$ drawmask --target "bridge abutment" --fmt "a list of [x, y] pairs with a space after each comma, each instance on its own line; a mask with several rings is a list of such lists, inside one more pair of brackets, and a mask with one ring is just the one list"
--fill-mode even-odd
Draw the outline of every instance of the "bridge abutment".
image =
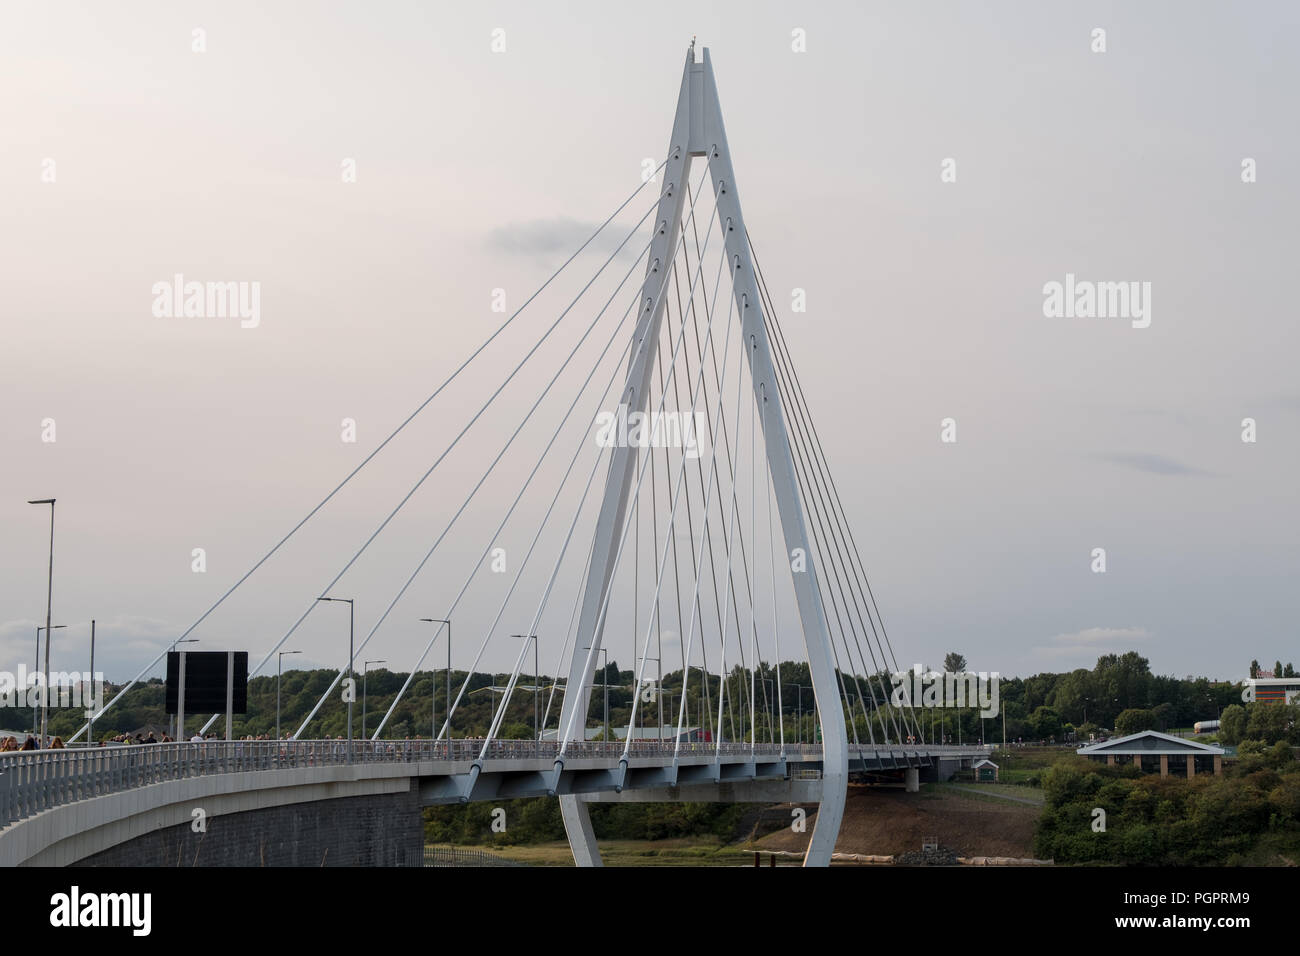
[[195, 832], [192, 823], [182, 823], [158, 829], [75, 862], [73, 866], [205, 866], [274, 867], [369, 866], [382, 867], [423, 865], [423, 822], [416, 788], [400, 792], [317, 800], [213, 816], [205, 820], [205, 832]]

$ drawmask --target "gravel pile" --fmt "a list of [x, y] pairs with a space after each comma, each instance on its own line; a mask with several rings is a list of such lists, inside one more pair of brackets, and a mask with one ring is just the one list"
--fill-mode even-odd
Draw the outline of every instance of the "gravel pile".
[[958, 856], [957, 852], [947, 847], [941, 846], [937, 849], [910, 851], [900, 854], [895, 859], [896, 865], [913, 866], [958, 866]]

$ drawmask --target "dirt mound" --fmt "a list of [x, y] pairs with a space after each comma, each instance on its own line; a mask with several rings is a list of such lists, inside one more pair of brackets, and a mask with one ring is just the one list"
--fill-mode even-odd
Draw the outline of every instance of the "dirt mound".
[[[844, 819], [836, 846], [838, 852], [900, 856], [921, 851], [922, 842], [934, 838], [955, 857], [1033, 857], [1034, 828], [1040, 812], [1036, 807], [968, 798], [957, 793], [912, 793], [854, 785], [849, 787]], [[809, 808], [805, 833], [794, 833], [788, 823], [790, 816], [787, 806], [782, 829], [758, 840], [755, 845], [766, 850], [804, 851], [815, 821], [815, 812]]]

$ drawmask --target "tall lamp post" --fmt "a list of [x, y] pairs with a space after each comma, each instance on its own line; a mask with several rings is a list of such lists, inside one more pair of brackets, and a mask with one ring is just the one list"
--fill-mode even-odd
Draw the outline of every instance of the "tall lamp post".
[[609, 733], [608, 658], [608, 648], [602, 647], [601, 652], [604, 656], [604, 668], [602, 674], [602, 683], [604, 691], [604, 708], [602, 738], [604, 742], [608, 743]]
[[[662, 663], [660, 659], [655, 657], [645, 657], [642, 661], [647, 662], [653, 660], [657, 663], [658, 677], [657, 682], [654, 689], [656, 702], [658, 707], [658, 717], [657, 724], [660, 729], [658, 733], [658, 740], [662, 742], [663, 713], [664, 709], [663, 705], [662, 682]], [[638, 703], [634, 701], [634, 706]], [[644, 717], [642, 726], [644, 727]]]
[[362, 726], [362, 734], [363, 742], [366, 738], [367, 693], [368, 673], [368, 667], [372, 664], [386, 663], [386, 660], [372, 660], [363, 662], [363, 703]]
[[276, 715], [276, 740], [281, 739], [281, 687], [282, 665], [282, 657], [288, 655], [301, 654], [302, 650], [292, 650], [290, 651], [279, 651], [277, 661], [277, 692]]
[[812, 691], [812, 687], [808, 685], [803, 685], [795, 684], [798, 691], [798, 705], [800, 717], [799, 724], [800, 729], [799, 738], [800, 745], [804, 743], [804, 737], [802, 715], [803, 715], [802, 704], [802, 690], [806, 688]]
[[[178, 715], [171, 715], [175, 719], [174, 738], [178, 741], [184, 740], [184, 725], [183, 714]], [[175, 651], [177, 647], [180, 643], [198, 643], [202, 639], [192, 638], [185, 639], [179, 638], [172, 643], [171, 651]], [[178, 705], [183, 710], [184, 696], [184, 682], [182, 679], [179, 696]]]
[[[450, 717], [451, 699], [451, 619], [440, 619], [424, 618], [420, 622], [445, 624], [447, 628], [447, 659], [446, 682], [447, 694], [446, 698], [448, 710], [447, 720], [448, 748], [451, 730], [449, 721]], [[436, 723], [436, 683], [431, 681], [431, 720], [432, 740], [436, 740], [439, 735]]]
[[538, 643], [536, 634], [528, 635], [517, 634], [513, 637], [521, 639], [527, 639], [532, 641], [534, 645], [534, 734], [535, 740], [540, 741], [541, 737], [539, 724], [540, 714], [539, 700], [540, 684]]
[[[93, 746], [93, 725], [95, 706], [94, 683], [94, 657], [96, 620], [92, 619], [91, 623], [90, 646], [90, 667], [89, 671], [91, 686], [90, 692], [91, 706], [87, 708], [88, 724], [87, 728], [86, 747]], [[83, 702], [86, 694], [83, 689]]]
[[354, 760], [353, 735], [353, 715], [354, 679], [354, 599], [347, 599], [327, 597], [320, 597], [316, 601], [348, 603], [350, 624], [349, 629], [349, 645], [348, 678], [353, 681], [353, 686], [347, 704], [348, 756], [347, 762], [351, 764]]
[[[30, 500], [28, 504], [39, 505], [49, 504], [51, 509], [49, 561], [49, 567], [47, 583], [47, 618], [46, 629], [48, 633], [51, 629], [52, 601], [52, 584], [55, 498]], [[40, 730], [40, 738], [43, 742], [48, 728], [48, 682], [50, 655], [50, 636], [47, 632], [45, 658], [46, 693], [42, 694], [42, 716]]]
[[[40, 695], [43, 707], [49, 696], [48, 675], [49, 647], [49, 636], [47, 632], [46, 647], [46, 665], [45, 678], [42, 682], [42, 690]], [[36, 630], [36, 666], [38, 673], [40, 666], [40, 634], [42, 630], [62, 629], [67, 627], [65, 624], [51, 627], [48, 626], [44, 628], [38, 626]], [[38, 715], [35, 703], [33, 703], [33, 734], [38, 740], [42, 740], [44, 733], [43, 725], [38, 720]]]
[[765, 687], [773, 686], [773, 690], [765, 702], [765, 710], [769, 726], [769, 743], [775, 743], [775, 735], [772, 715], [776, 705], [774, 684], [776, 680], [767, 678], [760, 678]]

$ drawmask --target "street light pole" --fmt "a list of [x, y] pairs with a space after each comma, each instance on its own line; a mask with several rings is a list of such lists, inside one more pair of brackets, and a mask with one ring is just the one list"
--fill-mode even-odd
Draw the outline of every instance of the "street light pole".
[[[93, 745], [93, 722], [95, 709], [94, 680], [94, 661], [95, 631], [96, 621], [92, 618], [91, 625], [90, 648], [90, 661], [89, 678], [91, 686], [91, 706], [87, 708], [88, 728], [86, 743], [88, 747]], [[84, 700], [84, 688], [83, 690], [83, 702]]]
[[[46, 666], [45, 679], [41, 681], [42, 688], [40, 695], [43, 707], [48, 700], [49, 692], [48, 669], [50, 630], [66, 628], [66, 625], [59, 625], [52, 628], [48, 626], [44, 628], [38, 626], [36, 630], [37, 634], [36, 667], [39, 674], [40, 660], [40, 633], [43, 629], [47, 632], [46, 643]], [[44, 737], [43, 725], [38, 722], [37, 704], [33, 703], [33, 735], [39, 742]]]
[[[662, 728], [663, 724], [662, 663], [658, 658], [645, 657], [642, 663], [646, 663], [652, 660], [656, 661], [659, 674], [658, 681], [654, 688], [654, 693], [658, 709], [658, 727]], [[633, 707], [639, 707], [640, 701], [633, 701]], [[659, 730], [659, 740], [662, 741], [662, 730]], [[644, 716], [642, 726], [644, 729]]]
[[[447, 692], [446, 699], [448, 711], [447, 718], [447, 732], [449, 741], [451, 730], [450, 726], [451, 690], [451, 648], [452, 626], [450, 619], [435, 619], [427, 618], [419, 620], [426, 622], [446, 624], [448, 633], [447, 656], [446, 684]], [[436, 672], [435, 681], [431, 681], [431, 697], [432, 701], [431, 726], [434, 741], [440, 736], [436, 726]]]
[[286, 655], [301, 654], [302, 650], [279, 651], [277, 662], [276, 735], [277, 740], [281, 739], [281, 689], [282, 657]]
[[46, 689], [42, 696], [42, 717], [40, 731], [40, 737], [43, 742], [48, 728], [48, 700], [49, 696], [48, 679], [49, 674], [52, 603], [52, 582], [53, 560], [55, 498], [30, 500], [27, 503], [36, 505], [49, 504], [51, 509], [49, 561], [49, 568], [47, 582], [47, 621], [46, 625], [47, 637], [45, 655], [45, 678]]
[[[36, 641], [33, 671], [33, 675], [39, 673], [40, 669], [40, 634], [43, 628], [36, 626]], [[34, 739], [37, 735], [39, 730], [39, 715], [36, 701], [33, 698], [32, 707], [32, 727], [31, 734]]]
[[[185, 689], [184, 670], [183, 665], [179, 672], [178, 705], [178, 713], [172, 716], [175, 720], [175, 740], [184, 740], [184, 711]], [[179, 643], [198, 643], [202, 639], [183, 639], [179, 638], [171, 645], [171, 651], [175, 652]]]
[[366, 738], [367, 691], [368, 673], [368, 668], [370, 664], [386, 663], [386, 660], [374, 660], [363, 662], [363, 703], [362, 726], [362, 734], [363, 742]]
[[[541, 735], [539, 723], [540, 717], [540, 683], [538, 638], [537, 634], [527, 635], [527, 639], [531, 639], [534, 645], [534, 736], [537, 741], [541, 741]], [[523, 638], [523, 635], [516, 635]]]
[[[772, 712], [775, 706], [775, 689], [765, 701], [765, 710], [769, 726], [769, 743], [775, 742]], [[765, 689], [770, 685], [774, 685], [774, 679], [762, 678]]]
[[345, 599], [326, 597], [319, 597], [318, 601], [344, 602], [349, 604], [349, 648], [348, 677], [352, 682], [351, 692], [347, 701], [348, 759], [349, 764], [354, 763], [353, 724], [353, 710], [355, 691], [354, 678], [354, 599]]
[[604, 667], [602, 679], [602, 683], [604, 691], [604, 716], [602, 734], [602, 739], [608, 743], [609, 731], [609, 706], [608, 683], [608, 648], [601, 647], [601, 652], [604, 656]]

